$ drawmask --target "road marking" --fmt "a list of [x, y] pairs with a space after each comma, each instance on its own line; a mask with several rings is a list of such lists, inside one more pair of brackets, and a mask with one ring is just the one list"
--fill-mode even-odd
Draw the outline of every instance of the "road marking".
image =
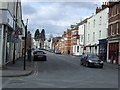
[[35, 70], [34, 75], [38, 75], [38, 64], [39, 63], [35, 62]]

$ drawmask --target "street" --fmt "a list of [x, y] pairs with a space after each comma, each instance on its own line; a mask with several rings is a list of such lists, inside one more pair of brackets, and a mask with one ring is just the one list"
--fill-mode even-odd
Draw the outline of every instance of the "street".
[[21, 77], [3, 77], [3, 88], [118, 88], [118, 69], [108, 67], [105, 65], [103, 69], [95, 68], [88, 68], [80, 65], [80, 57], [78, 57], [70, 55], [60, 55], [48, 52], [47, 53], [47, 61], [43, 62], [35, 62], [35, 73], [32, 74], [32, 75]]

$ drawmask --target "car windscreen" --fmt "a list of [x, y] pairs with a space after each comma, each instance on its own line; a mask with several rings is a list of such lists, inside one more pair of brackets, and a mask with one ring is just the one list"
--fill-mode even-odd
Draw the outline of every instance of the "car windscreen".
[[98, 56], [93, 54], [89, 54], [88, 57], [89, 59], [98, 60], [100, 58]]

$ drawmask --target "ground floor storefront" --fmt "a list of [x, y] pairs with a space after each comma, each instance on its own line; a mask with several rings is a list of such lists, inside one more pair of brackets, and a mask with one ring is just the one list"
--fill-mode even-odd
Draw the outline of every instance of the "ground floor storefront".
[[73, 48], [73, 55], [77, 55], [78, 56], [83, 54], [83, 46], [78, 45], [74, 45]]
[[108, 43], [108, 47], [107, 45], [108, 50], [107, 53], [108, 51], [107, 57], [107, 61], [111, 63], [118, 64], [120, 64], [120, 40], [109, 40]]
[[84, 52], [89, 53], [97, 54], [98, 56], [99, 52], [99, 45], [88, 45], [90, 46], [86, 46], [86, 51]]
[[13, 48], [12, 45], [13, 47], [12, 38], [12, 32], [13, 32], [11, 28], [6, 25], [2, 24], [0, 26], [0, 44], [1, 42], [0, 49], [0, 62], [1, 60], [0, 66], [1, 66], [9, 62], [10, 60], [11, 62], [12, 56], [12, 51], [13, 53], [12, 48]]
[[99, 55], [102, 60], [105, 61], [107, 60], [107, 39], [102, 39], [100, 40], [99, 41]]
[[10, 62], [13, 61], [13, 58], [17, 59], [18, 58], [22, 56], [22, 43], [21, 39], [17, 39], [19, 40], [17, 42], [14, 42], [13, 37], [14, 39], [13, 31], [14, 33], [14, 29], [6, 25], [2, 24], [0, 24], [0, 67], [1, 67]]

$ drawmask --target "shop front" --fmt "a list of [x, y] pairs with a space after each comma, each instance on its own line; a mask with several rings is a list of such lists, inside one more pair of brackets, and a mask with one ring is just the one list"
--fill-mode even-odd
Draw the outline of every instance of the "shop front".
[[118, 64], [119, 63], [118, 59], [119, 61], [119, 50], [120, 46], [119, 48], [119, 42], [111, 42], [113, 43], [109, 43], [109, 45], [108, 49], [109, 47], [108, 58], [112, 64], [113, 63]]
[[103, 40], [99, 40], [99, 55], [103, 61], [106, 61], [107, 59], [107, 40], [105, 39], [101, 39]]

